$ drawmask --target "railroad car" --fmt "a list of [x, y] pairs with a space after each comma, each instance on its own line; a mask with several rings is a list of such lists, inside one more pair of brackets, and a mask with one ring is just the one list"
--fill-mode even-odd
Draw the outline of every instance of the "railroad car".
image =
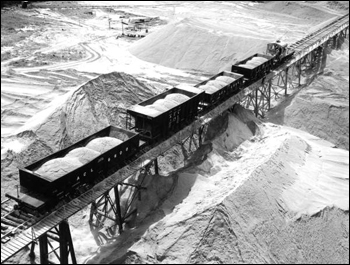
[[274, 61], [274, 57], [269, 55], [257, 53], [253, 55], [232, 65], [231, 70], [232, 72], [244, 75], [248, 82], [252, 82], [262, 77], [267, 73], [271, 71], [275, 64]]
[[[229, 71], [223, 71], [204, 81], [194, 86], [195, 87], [204, 90], [205, 92], [203, 100], [204, 106], [203, 108], [205, 109], [213, 107], [222, 102], [229, 97], [239, 92], [243, 88], [243, 84], [244, 76], [240, 74], [228, 72]], [[223, 84], [221, 85], [221, 81]]]
[[[18, 199], [17, 195], [7, 194], [10, 198], [16, 200], [21, 208], [40, 212], [54, 205], [60, 200], [66, 197], [74, 197], [79, 189], [90, 187], [116, 171], [128, 163], [128, 160], [139, 150], [140, 142], [140, 137], [137, 133], [113, 126], [109, 126], [101, 130], [60, 151], [54, 153], [24, 168], [19, 168], [19, 178], [21, 189], [21, 195]], [[68, 171], [61, 176], [56, 173], [60, 171], [60, 162], [64, 159], [76, 160], [75, 156], [70, 156], [76, 151], [82, 155], [78, 159], [85, 156], [86, 160], [82, 162], [80, 160], [81, 166], [76, 167], [69, 165]], [[46, 165], [51, 162], [52, 170], [45, 174], [37, 173]], [[103, 140], [111, 142], [114, 139], [113, 145], [103, 145]], [[101, 152], [95, 150], [97, 145]], [[105, 146], [105, 150], [100, 150]]]
[[289, 59], [294, 55], [294, 50], [291, 50], [287, 43], [277, 40], [276, 42], [268, 43], [267, 45], [266, 54], [274, 57], [274, 65], [275, 67], [283, 63]]
[[[20, 188], [21, 192], [17, 194], [5, 194], [10, 198], [18, 202], [17, 207], [31, 213], [42, 213], [56, 207], [60, 200], [64, 202], [65, 198], [72, 199], [124, 166], [144, 147], [155, 145], [160, 141], [172, 135], [195, 120], [196, 116], [202, 115], [230, 97], [234, 95], [275, 68], [293, 55], [285, 46], [277, 42], [268, 46], [268, 55], [257, 53], [235, 64], [231, 67], [232, 72], [224, 71], [194, 86], [181, 84], [127, 109], [126, 130], [113, 126], [109, 126], [70, 146], [38, 161], [24, 168], [19, 168]], [[106, 136], [109, 140], [116, 139], [120, 140], [112, 146], [104, 146], [102, 141]], [[52, 170], [48, 173], [41, 171], [50, 165]], [[64, 170], [58, 174], [58, 170]]]
[[[129, 117], [127, 120], [127, 129], [134, 129], [139, 133], [141, 138], [149, 143], [154, 142], [181, 129], [184, 125], [192, 122], [198, 114], [200, 102], [202, 101], [205, 92], [198, 89], [182, 86], [182, 88], [174, 87], [166, 91], [147, 100], [133, 106], [126, 110]], [[132, 121], [134, 118], [134, 124]]]

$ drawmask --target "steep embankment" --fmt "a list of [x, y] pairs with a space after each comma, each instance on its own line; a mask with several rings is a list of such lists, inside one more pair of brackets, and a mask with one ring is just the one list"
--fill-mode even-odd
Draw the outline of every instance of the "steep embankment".
[[349, 51], [348, 40], [346, 40], [341, 50], [332, 50], [327, 57], [326, 67], [321, 74], [317, 76], [311, 84], [303, 89], [291, 99], [271, 110], [267, 120], [277, 124], [289, 126], [303, 130], [334, 143], [337, 147], [349, 150]]
[[[349, 259], [348, 237], [349, 229], [349, 152], [333, 148], [332, 144], [304, 132], [267, 123], [254, 127], [252, 121], [256, 122], [252, 115], [238, 107], [235, 114], [229, 116], [228, 128], [224, 133], [213, 141], [212, 150], [206, 159], [198, 165], [178, 172], [178, 185], [158, 210], [145, 219], [146, 228], [140, 224], [144, 232], [140, 233], [138, 228], [127, 233], [115, 244], [103, 249], [91, 262], [142, 263], [323, 263], [348, 263]], [[249, 128], [255, 128], [255, 137]]]

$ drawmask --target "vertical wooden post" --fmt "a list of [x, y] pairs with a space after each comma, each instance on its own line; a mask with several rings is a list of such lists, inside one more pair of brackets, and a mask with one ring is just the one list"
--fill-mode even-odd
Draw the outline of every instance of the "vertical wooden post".
[[118, 223], [119, 229], [119, 234], [121, 234], [123, 230], [123, 221], [121, 213], [120, 199], [119, 195], [118, 186], [120, 185], [117, 185], [114, 187], [115, 201], [117, 209], [117, 214], [116, 218], [120, 221]]
[[60, 258], [60, 263], [63, 264], [69, 264], [69, 254], [71, 255], [72, 263], [77, 265], [74, 249], [70, 231], [69, 226], [69, 225], [66, 219], [59, 224], [59, 228]]
[[40, 264], [49, 264], [48, 257], [48, 245], [47, 232], [39, 237], [39, 241], [40, 257]]
[[158, 158], [157, 160], [157, 157], [154, 161], [155, 174], [158, 175], [159, 175]]
[[60, 263], [63, 264], [67, 264], [69, 263], [68, 259], [69, 253], [68, 246], [67, 241], [68, 243], [67, 237], [66, 222], [64, 221], [59, 224], [59, 235], [60, 253]]

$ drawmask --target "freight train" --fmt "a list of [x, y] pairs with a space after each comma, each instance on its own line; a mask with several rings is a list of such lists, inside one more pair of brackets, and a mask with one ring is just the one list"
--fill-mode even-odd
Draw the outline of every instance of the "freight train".
[[213, 109], [218, 105], [244, 89], [252, 83], [262, 78], [268, 73], [293, 57], [293, 52], [288, 50], [287, 45], [276, 42], [267, 45], [267, 54], [255, 54], [232, 65], [231, 72], [224, 71], [194, 86], [182, 85], [177, 86], [127, 109], [127, 120], [126, 129], [110, 126], [103, 129], [62, 150], [48, 156], [24, 168], [19, 168], [20, 193], [7, 193], [7, 197], [16, 201], [16, 208], [35, 215], [41, 215], [51, 211], [66, 201], [71, 200], [88, 190], [102, 180], [122, 168], [142, 153], [143, 149], [158, 144], [194, 121], [198, 117]]

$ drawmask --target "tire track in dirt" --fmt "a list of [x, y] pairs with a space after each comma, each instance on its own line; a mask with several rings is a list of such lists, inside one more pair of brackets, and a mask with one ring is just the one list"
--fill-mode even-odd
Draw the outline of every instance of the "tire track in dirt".
[[[58, 70], [65, 69], [80, 65], [80, 64], [85, 63], [90, 63], [97, 60], [101, 58], [101, 54], [94, 50], [89, 44], [85, 43], [81, 43], [80, 46], [85, 49], [85, 50], [88, 54], [88, 57], [78, 61], [63, 63], [61, 63], [53, 65], [48, 65], [36, 67], [32, 67], [12, 68], [16, 73], [21, 74], [28, 76], [32, 76], [29, 74], [26, 73], [28, 72], [39, 71], [44, 69], [47, 70]], [[32, 75], [35, 76], [36, 78], [36, 75]]]

